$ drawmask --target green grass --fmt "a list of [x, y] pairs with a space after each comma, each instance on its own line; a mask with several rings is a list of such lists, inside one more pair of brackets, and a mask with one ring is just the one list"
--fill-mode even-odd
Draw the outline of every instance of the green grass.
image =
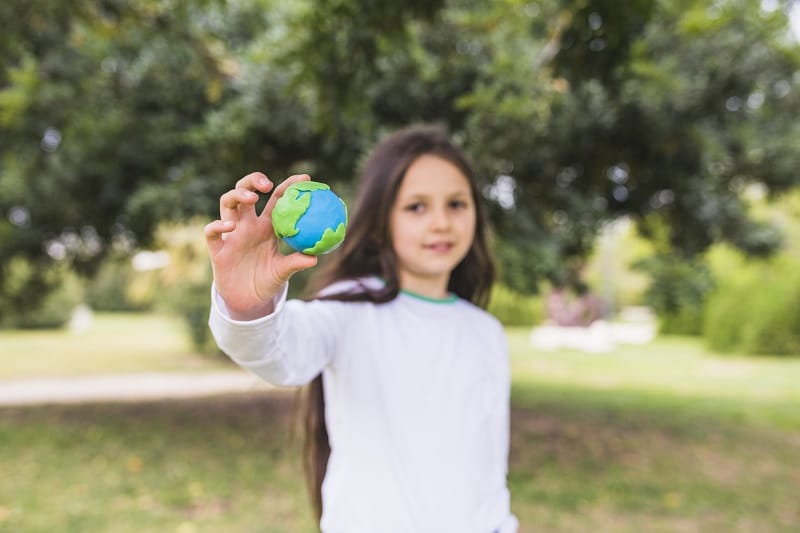
[[710, 419], [684, 424], [627, 410], [615, 410], [602, 405], [577, 409], [554, 404], [540, 403], [515, 410], [513, 418], [510, 485], [512, 493], [512, 506], [523, 523], [538, 531], [572, 531], [654, 532], [691, 531], [760, 532], [797, 531], [800, 524], [800, 510], [797, 505], [797, 489], [800, 485], [800, 435], [717, 424]]
[[[800, 529], [800, 365], [797, 359], [713, 355], [689, 338], [665, 338], [643, 347], [622, 347], [611, 354], [588, 354], [570, 351], [538, 352], [527, 344], [528, 329], [508, 329], [514, 379], [510, 468], [512, 507], [523, 523], [522, 531], [596, 532], [794, 532]], [[167, 531], [302, 532], [314, 530], [302, 480], [298, 442], [291, 438], [292, 393], [270, 393], [177, 401], [0, 409], [0, 531]]]
[[136, 372], [179, 371], [199, 371], [233, 369], [232, 364], [224, 357], [205, 356], [192, 353], [186, 336], [178, 319], [156, 314], [116, 313], [96, 314], [88, 329], [79, 333], [68, 330], [16, 331], [0, 330], [0, 379]]
[[297, 443], [290, 442], [291, 394], [273, 393], [268, 396], [233, 396], [189, 401], [151, 402], [139, 404], [103, 404], [0, 409], [0, 532], [193, 532], [288, 532], [313, 530], [300, 471]]
[[622, 346], [607, 355], [564, 350], [553, 352], [534, 351], [528, 344], [528, 328], [508, 328], [514, 378], [510, 483], [516, 511], [523, 522], [545, 531], [760, 531], [797, 531], [800, 527], [800, 508], [797, 504], [797, 491], [800, 486], [800, 359], [745, 356], [720, 356], [705, 351], [696, 339], [663, 337], [646, 346]]
[[697, 339], [689, 337], [661, 337], [644, 346], [622, 345], [609, 354], [585, 353], [572, 350], [562, 350], [554, 352], [538, 351], [528, 345], [529, 331], [525, 328], [509, 328], [507, 332], [516, 377], [529, 381], [566, 382], [598, 388], [634, 387], [679, 395], [703, 395], [717, 397], [743, 397], [757, 399], [774, 399], [789, 395], [800, 401], [800, 388], [796, 385], [800, 374], [800, 358], [735, 355], [719, 355], [705, 350]]
[[528, 343], [529, 330], [525, 328], [508, 328], [508, 337], [515, 383], [520, 387], [519, 396], [561, 397], [558, 401], [588, 405], [598, 402], [614, 404], [616, 409], [632, 409], [638, 411], [649, 411], [655, 416], [705, 415], [716, 419], [722, 417], [731, 422], [742, 422], [800, 430], [800, 358], [735, 355], [718, 355], [705, 350], [697, 339], [684, 337], [662, 337], [645, 346], [621, 345], [609, 354], [587, 353], [569, 350], [551, 352], [534, 350]]

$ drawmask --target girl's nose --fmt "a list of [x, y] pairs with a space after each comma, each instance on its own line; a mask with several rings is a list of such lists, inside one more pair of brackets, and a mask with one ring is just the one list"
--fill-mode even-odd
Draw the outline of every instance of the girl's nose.
[[436, 209], [433, 213], [432, 223], [432, 227], [437, 230], [445, 230], [450, 228], [451, 222], [451, 218], [449, 214], [446, 209]]

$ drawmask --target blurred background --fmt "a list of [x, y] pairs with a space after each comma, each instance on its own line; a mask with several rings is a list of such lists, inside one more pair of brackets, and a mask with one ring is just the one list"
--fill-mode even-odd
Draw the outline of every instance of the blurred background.
[[[510, 481], [514, 508], [526, 531], [798, 531], [800, 523], [800, 240], [800, 3], [789, 0], [506, 0], [476, 1], [272, 0], [4, 0], [0, 13], [0, 391], [51, 389], [68, 377], [88, 392], [94, 376], [138, 377], [143, 390], [159, 376], [180, 377], [182, 386], [209, 376], [240, 374], [213, 345], [207, 330], [210, 272], [201, 227], [218, 216], [218, 196], [249, 171], [262, 170], [275, 180], [306, 171], [351, 201], [359, 165], [373, 144], [392, 129], [416, 122], [444, 123], [473, 160], [490, 213], [493, 245], [500, 275], [489, 308], [508, 328], [514, 379]], [[0, 531], [312, 531], [292, 423], [293, 391], [261, 390], [247, 383], [235, 393], [176, 400], [58, 403], [57, 397], [0, 408]], [[298, 275], [291, 290], [299, 295], [306, 277]]]

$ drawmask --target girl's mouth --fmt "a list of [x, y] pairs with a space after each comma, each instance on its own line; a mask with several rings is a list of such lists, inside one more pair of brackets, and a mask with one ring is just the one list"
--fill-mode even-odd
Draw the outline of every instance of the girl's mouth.
[[435, 253], [447, 253], [453, 248], [454, 244], [451, 242], [438, 242], [426, 245], [425, 244], [425, 248]]

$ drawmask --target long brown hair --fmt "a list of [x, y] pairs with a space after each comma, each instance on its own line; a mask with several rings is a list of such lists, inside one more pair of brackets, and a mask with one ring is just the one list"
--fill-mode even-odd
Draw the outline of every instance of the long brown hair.
[[[362, 168], [359, 184], [359, 190], [350, 219], [346, 238], [342, 245], [315, 274], [310, 281], [309, 288], [312, 295], [335, 281], [377, 276], [386, 282], [379, 290], [365, 287], [355, 293], [332, 295], [324, 298], [345, 301], [370, 301], [376, 303], [385, 303], [395, 298], [400, 290], [397, 269], [397, 258], [392, 246], [388, 220], [397, 192], [409, 166], [421, 155], [435, 155], [455, 165], [468, 178], [476, 211], [476, 230], [472, 244], [466, 256], [451, 273], [447, 290], [484, 308], [487, 303], [494, 278], [494, 268], [487, 241], [486, 215], [471, 165], [461, 149], [449, 140], [446, 130], [442, 127], [433, 125], [417, 125], [404, 128], [387, 137], [374, 148]], [[322, 513], [321, 487], [330, 453], [330, 448], [324, 414], [324, 393], [321, 373], [304, 389], [302, 410], [304, 437], [303, 455], [306, 478], [313, 506], [319, 520]]]

